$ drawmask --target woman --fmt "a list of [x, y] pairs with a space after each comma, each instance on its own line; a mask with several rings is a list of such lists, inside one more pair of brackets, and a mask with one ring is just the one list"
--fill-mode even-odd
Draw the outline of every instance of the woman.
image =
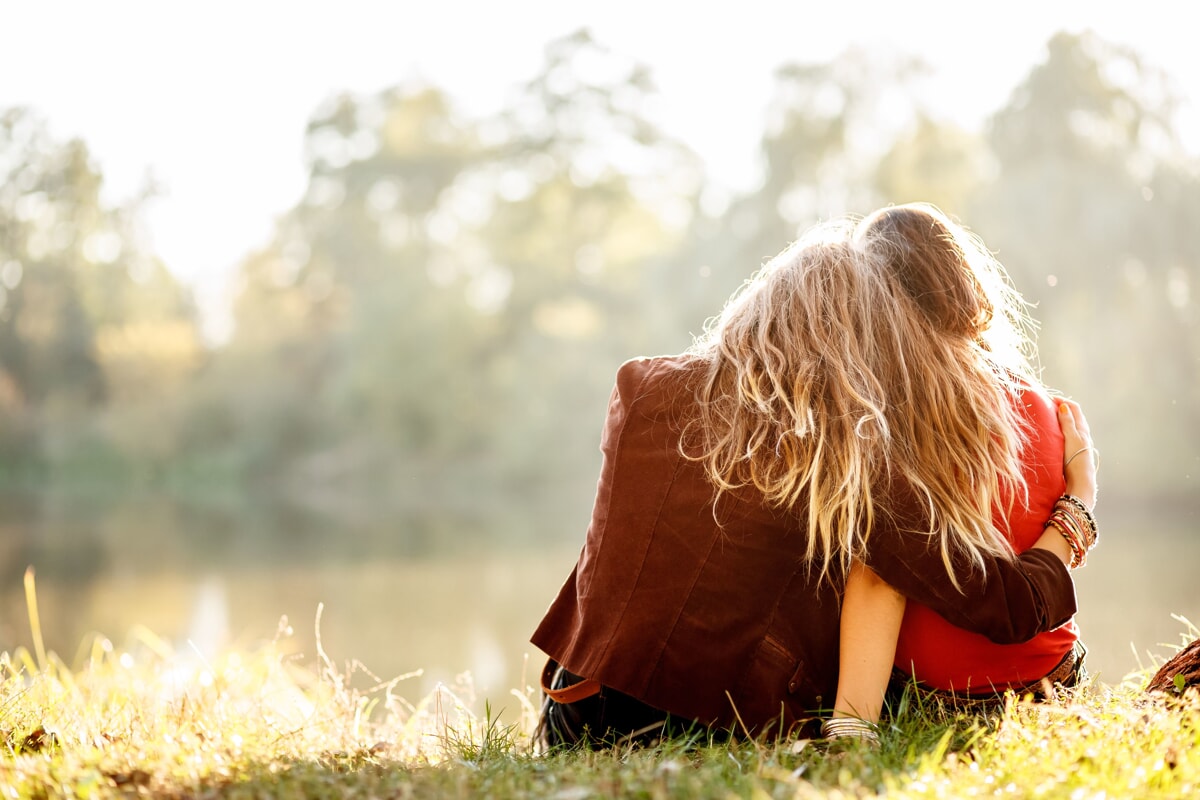
[[[884, 208], [865, 218], [855, 230], [855, 243], [878, 257], [885, 276], [894, 280], [896, 294], [912, 302], [915, 337], [927, 344], [917, 363], [906, 404], [929, 410], [921, 429], [897, 433], [896, 439], [911, 442], [913, 463], [937, 466], [934, 475], [944, 482], [929, 489], [936, 509], [930, 535], [945, 546], [1000, 553], [1025, 550], [1040, 538], [1047, 520], [1064, 535], [1055, 541], [1072, 568], [1081, 566], [1095, 541], [1095, 468], [1084, 422], [1083, 436], [1064, 442], [1057, 415], [1078, 413], [1078, 407], [1051, 398], [1030, 365], [1019, 296], [1012, 290], [1004, 270], [978, 239], [935, 207], [920, 203]], [[825, 725], [826, 735], [871, 735], [871, 728], [840, 719], [878, 721], [888, 680], [963, 706], [994, 703], [1009, 689], [1041, 695], [1043, 683], [1073, 685], [1081, 675], [1083, 649], [1073, 620], [1020, 644], [998, 644], [949, 623], [929, 607], [909, 602], [857, 561], [847, 579], [841, 627], [841, 672], [832, 721]], [[954, 388], [952, 402], [920, 393], [941, 390], [947, 379]], [[1071, 481], [1064, 481], [1064, 458], [1068, 468], [1077, 461]]]
[[[935, 467], [914, 463], [896, 434], [921, 429], [921, 409], [903, 405], [912, 360], [921, 349], [911, 322], [912, 304], [897, 295], [875, 256], [854, 243], [849, 222], [820, 225], [771, 261], [729, 301], [719, 319], [686, 354], [628, 361], [618, 371], [601, 443], [604, 459], [592, 515], [581, 557], [531, 639], [548, 656], [543, 719], [547, 744], [612, 741], [631, 734], [660, 732], [666, 719], [757, 735], [789, 733], [803, 726], [811, 736], [836, 690], [839, 609], [844, 576], [855, 557], [908, 598], [932, 608], [954, 624], [1000, 642], [1020, 642], [1065, 623], [1076, 611], [1073, 585], [1048, 528], [1043, 542], [1018, 556], [985, 548], [942, 547], [930, 535]], [[1076, 436], [1074, 418], [1064, 418], [1064, 429]]]

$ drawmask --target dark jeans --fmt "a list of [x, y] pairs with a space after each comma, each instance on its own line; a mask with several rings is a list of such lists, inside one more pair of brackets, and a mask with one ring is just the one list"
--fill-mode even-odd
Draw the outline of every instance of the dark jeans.
[[[673, 721], [669, 714], [618, 691], [602, 686], [597, 694], [571, 703], [559, 703], [548, 697], [544, 698], [539, 725], [538, 736], [547, 749], [580, 747], [599, 748], [626, 744], [652, 745], [667, 737], [700, 732], [709, 735], [708, 729], [696, 723]], [[578, 683], [583, 679], [551, 661], [553, 673], [549, 688], [558, 690]]]
[[[705, 741], [728, 739], [729, 732], [710, 728], [693, 721], [674, 719], [667, 713], [611, 688], [601, 686], [598, 693], [572, 703], [559, 703], [545, 696], [536, 735], [547, 749], [580, 747], [599, 748], [626, 744], [651, 745], [668, 738], [701, 734]], [[920, 708], [944, 707], [951, 710], [987, 714], [1003, 709], [1004, 692], [950, 693], [922, 685], [896, 669], [887, 693], [885, 708], [894, 712], [902, 707], [906, 696]], [[1084, 663], [1086, 648], [1079, 642], [1074, 647], [1046, 678], [1017, 693], [1032, 693], [1037, 700], [1047, 699], [1047, 688], [1052, 692], [1055, 687], [1074, 687], [1087, 679]], [[554, 691], [580, 683], [583, 678], [566, 670], [551, 659], [547, 665], [548, 687]]]

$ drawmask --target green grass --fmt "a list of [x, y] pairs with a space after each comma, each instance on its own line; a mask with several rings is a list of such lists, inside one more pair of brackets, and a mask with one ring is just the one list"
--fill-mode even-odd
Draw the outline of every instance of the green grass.
[[527, 686], [484, 702], [473, 696], [469, 680], [440, 688], [415, 706], [396, 696], [397, 680], [359, 689], [321, 653], [318, 668], [301, 666], [269, 644], [253, 652], [229, 652], [211, 661], [173, 651], [147, 631], [137, 632], [123, 649], [98, 636], [86, 645], [72, 666], [42, 648], [34, 614], [34, 649], [0, 653], [0, 799], [65, 797], [398, 798], [482, 797], [575, 800], [597, 797], [682, 798], [935, 797], [1188, 797], [1200, 794], [1200, 697], [1195, 688], [1171, 697], [1145, 695], [1141, 690], [1151, 670], [1130, 676], [1118, 686], [1086, 686], [1052, 704], [1030, 704], [1011, 697], [1002, 712], [990, 720], [953, 715], [934, 708], [900, 708], [878, 746], [795, 740], [724, 743], [679, 740], [651, 748], [541, 755], [532, 746], [537, 690]]

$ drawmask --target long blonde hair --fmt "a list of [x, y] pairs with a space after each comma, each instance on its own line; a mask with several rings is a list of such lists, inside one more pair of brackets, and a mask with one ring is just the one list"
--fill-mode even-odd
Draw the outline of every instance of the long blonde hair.
[[936, 539], [952, 583], [959, 585], [951, 560], [960, 551], [979, 565], [985, 553], [1012, 554], [1006, 538], [993, 524], [993, 508], [1025, 491], [1018, 455], [1026, 437], [1010, 394], [1034, 380], [1027, 316], [1003, 269], [977, 238], [932, 206], [916, 204], [883, 209], [861, 220], [849, 218], [819, 225], [769, 262], [735, 294], [691, 350], [706, 361], [707, 373], [697, 391], [698, 411], [684, 438], [687, 453], [703, 463], [719, 494], [753, 485], [769, 503], [808, 519], [807, 559], [825, 576], [830, 568], [865, 554], [877, 515], [892, 511], [881, 503], [897, 480], [910, 487], [923, 507], [928, 534]]

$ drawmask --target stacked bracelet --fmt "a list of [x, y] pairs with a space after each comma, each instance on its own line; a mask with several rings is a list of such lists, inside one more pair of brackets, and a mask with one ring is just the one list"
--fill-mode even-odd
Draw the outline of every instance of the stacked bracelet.
[[875, 744], [879, 744], [879, 738], [877, 730], [877, 726], [865, 720], [853, 717], [826, 718], [822, 724], [821, 729], [822, 735], [827, 739], [853, 738]]
[[1098, 531], [1094, 517], [1084, 503], [1072, 495], [1064, 494], [1056, 503], [1047, 524], [1056, 528], [1069, 545], [1072, 555], [1069, 567], [1073, 569], [1083, 566], [1086, 562], [1087, 553], [1095, 546], [1098, 540]]

